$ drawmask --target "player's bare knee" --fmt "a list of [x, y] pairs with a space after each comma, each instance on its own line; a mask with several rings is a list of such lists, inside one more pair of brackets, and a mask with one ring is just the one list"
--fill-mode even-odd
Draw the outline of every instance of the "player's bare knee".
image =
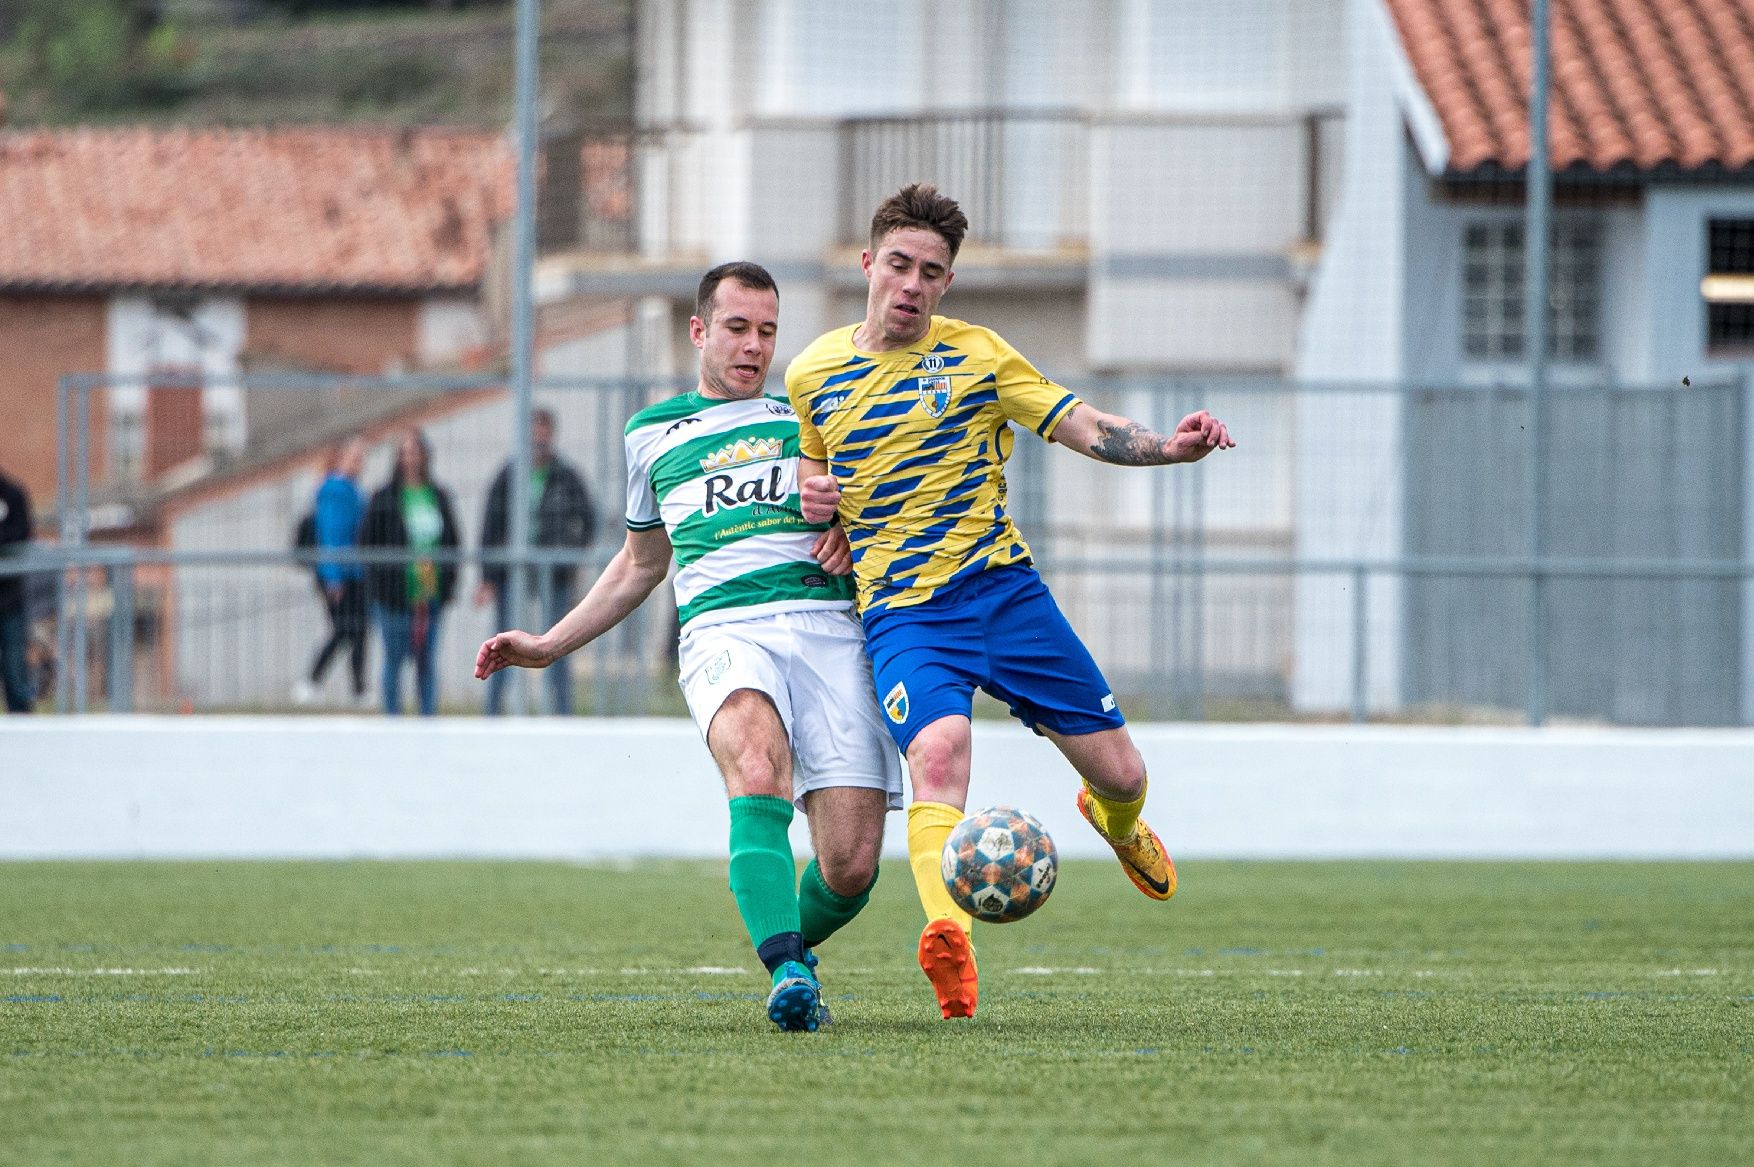
[[1099, 772], [1091, 776], [1091, 784], [1099, 788], [1103, 794], [1121, 801], [1131, 801], [1139, 797], [1145, 790], [1147, 774], [1144, 759], [1134, 743], [1129, 738], [1121, 738], [1105, 751], [1101, 759]]
[[766, 795], [790, 799], [793, 793], [789, 755], [760, 740], [743, 740], [728, 748], [715, 752], [731, 796]]
[[708, 732], [709, 748], [720, 768], [731, 796], [766, 795], [788, 798], [792, 796], [790, 749], [781, 721], [769, 698], [755, 690], [741, 689], [728, 696], [714, 717]]
[[1121, 801], [1131, 801], [1141, 796], [1145, 791], [1147, 774], [1143, 758], [1137, 748], [1129, 741], [1116, 750], [1105, 765], [1101, 785], [1105, 788], [1104, 793]]
[[816, 860], [824, 881], [835, 894], [850, 898], [858, 895], [870, 887], [876, 875], [879, 846], [859, 839], [840, 846], [832, 846], [819, 852]]
[[948, 718], [925, 727], [908, 746], [907, 755], [909, 774], [917, 798], [940, 800], [953, 796], [960, 797], [967, 787], [970, 761], [970, 732], [966, 721]]

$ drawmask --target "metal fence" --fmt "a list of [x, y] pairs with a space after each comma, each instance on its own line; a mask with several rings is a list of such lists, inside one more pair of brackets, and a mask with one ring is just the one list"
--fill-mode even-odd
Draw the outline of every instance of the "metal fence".
[[[1102, 379], [1077, 387], [1093, 402], [1163, 430], [1192, 408], [1209, 407], [1230, 422], [1241, 445], [1197, 466], [1138, 471], [1097, 465], [1019, 433], [1010, 471], [1011, 507], [1056, 595], [1134, 716], [1187, 718], [1522, 721], [1539, 692], [1552, 716], [1599, 723], [1722, 725], [1754, 722], [1754, 571], [1747, 548], [1748, 387], [1737, 381], [1675, 389], [1597, 386], [1550, 390], [1548, 557], [1525, 555], [1528, 393], [1516, 389], [1296, 384], [1272, 379]], [[38, 572], [37, 656], [52, 658], [58, 709], [262, 710], [287, 708], [328, 628], [305, 554], [292, 548], [293, 530], [314, 495], [326, 450], [351, 433], [376, 443], [364, 477], [367, 491], [389, 477], [389, 440], [418, 426], [433, 446], [434, 479], [452, 492], [463, 533], [458, 598], [440, 625], [441, 705], [447, 712], [478, 712], [483, 691], [468, 669], [496, 614], [469, 601], [483, 564], [511, 558], [481, 545], [485, 492], [511, 452], [512, 399], [493, 379], [230, 378], [199, 389], [235, 395], [244, 416], [323, 418], [177, 464], [146, 480], [106, 452], [111, 399], [161, 390], [107, 376], [64, 378], [59, 541], [0, 569]], [[593, 493], [600, 535], [583, 551], [532, 550], [528, 563], [582, 565], [574, 600], [621, 542], [622, 423], [635, 409], [684, 387], [672, 379], [547, 379], [536, 383], [536, 401], [557, 417], [559, 454], [578, 467]], [[677, 713], [671, 600], [662, 590], [624, 627], [577, 655], [574, 711], [600, 714]], [[318, 707], [346, 703], [336, 666]], [[519, 625], [546, 626], [539, 596]], [[399, 553], [360, 551], [352, 559], [401, 561]], [[369, 675], [376, 690], [381, 651], [374, 638]], [[1688, 433], [1688, 442], [1651, 441], [1651, 433]], [[1545, 613], [1541, 637], [1527, 625], [1533, 610]], [[533, 684], [515, 708], [540, 706]]]

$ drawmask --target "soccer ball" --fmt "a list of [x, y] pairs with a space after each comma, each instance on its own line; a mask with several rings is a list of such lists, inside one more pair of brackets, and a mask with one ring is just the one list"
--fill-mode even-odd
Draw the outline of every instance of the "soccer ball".
[[997, 806], [967, 816], [951, 833], [941, 855], [941, 874], [953, 900], [977, 920], [994, 923], [1013, 922], [1031, 914], [1047, 900], [1057, 876], [1057, 851], [1051, 838], [1035, 818], [1013, 807]]

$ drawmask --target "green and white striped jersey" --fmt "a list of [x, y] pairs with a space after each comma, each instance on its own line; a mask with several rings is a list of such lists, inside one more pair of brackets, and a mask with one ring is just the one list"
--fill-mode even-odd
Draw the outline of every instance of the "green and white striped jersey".
[[780, 611], [852, 607], [852, 577], [828, 575], [810, 553], [823, 527], [804, 522], [798, 491], [799, 424], [786, 399], [765, 396], [744, 400], [716, 400], [691, 392], [643, 409], [627, 423], [625, 439], [628, 476], [626, 522], [631, 530], [667, 529], [679, 568], [673, 584], [683, 629]]

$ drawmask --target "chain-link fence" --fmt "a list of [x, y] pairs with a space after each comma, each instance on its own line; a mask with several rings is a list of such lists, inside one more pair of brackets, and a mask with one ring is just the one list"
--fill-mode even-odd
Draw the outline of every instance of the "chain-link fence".
[[[95, 306], [75, 320], [67, 274], [33, 268], [4, 290], [0, 325], [85, 343], [18, 344], [3, 377], [59, 383], [57, 544], [35, 550], [33, 666], [60, 708], [259, 709], [350, 704], [353, 637], [317, 686], [311, 668], [335, 630], [324, 608], [336, 564], [295, 546], [326, 466], [350, 436], [366, 440], [365, 496], [387, 483], [402, 434], [420, 429], [455, 514], [456, 545], [427, 557], [456, 574], [439, 624], [440, 708], [469, 712], [488, 701], [467, 668], [476, 644], [502, 622], [541, 626], [596, 577], [621, 540], [622, 424], [637, 407], [694, 382], [686, 325], [696, 281], [712, 263], [750, 258], [779, 277], [784, 320], [769, 390], [810, 338], [865, 316], [860, 254], [875, 204], [906, 182], [936, 183], [972, 220], [942, 312], [994, 328], [1056, 381], [1159, 430], [1196, 407], [1224, 417], [1241, 446], [1193, 468], [1145, 471], [1098, 466], [1020, 435], [1010, 473], [1010, 503], [1059, 597], [1132, 712], [1145, 716], [1754, 723], [1754, 428], [1748, 405], [1754, 226], [1747, 80], [1712, 57], [1680, 101], [1669, 48], [1709, 27], [1733, 60], [1748, 32], [1699, 0], [1683, 0], [1626, 29], [1563, 5], [1552, 44], [1524, 10], [1431, 0], [1091, 0], [1087, 4], [644, 0], [625, 6], [578, 2], [547, 8], [548, 25], [621, 59], [626, 100], [556, 98], [595, 91], [546, 54], [542, 97], [519, 85], [517, 133], [543, 149], [533, 195], [509, 216], [512, 148], [488, 136], [330, 139], [302, 146], [158, 141], [124, 159], [184, 150], [176, 181], [204, 149], [233, 168], [260, 157], [288, 188], [328, 166], [355, 177], [304, 197], [311, 248], [258, 287], [213, 198], [189, 237], [228, 262], [223, 280], [75, 272]], [[591, 498], [593, 541], [545, 544], [533, 512], [526, 612], [505, 612], [505, 589], [482, 590], [518, 540], [489, 536], [492, 486], [523, 438], [521, 369]], [[570, 692], [533, 681], [513, 704], [607, 713], [680, 710], [670, 665], [673, 616], [664, 597], [575, 661]], [[425, 249], [434, 275], [370, 299], [355, 261]], [[367, 704], [381, 706], [383, 638], [367, 617]], [[16, 445], [39, 458], [50, 428], [21, 411]], [[509, 367], [512, 378], [401, 374], [401, 370]], [[0, 169], [73, 149], [35, 138]], [[400, 561], [368, 547], [346, 562], [362, 576]], [[116, 239], [134, 239], [162, 208], [134, 209]], [[1529, 145], [1550, 139], [1551, 195]], [[1532, 99], [1551, 47], [1551, 99]], [[373, 218], [420, 231], [372, 235]], [[21, 300], [53, 284], [55, 306]]]
[[[1101, 466], [1020, 433], [1010, 471], [1011, 506], [1058, 598], [1135, 716], [1521, 721], [1534, 683], [1541, 683], [1555, 717], [1634, 724], [1740, 724], [1749, 721], [1748, 606], [1754, 578], [1742, 556], [1746, 385], [1728, 381], [1684, 389], [1590, 386], [1563, 391], [1553, 404], [1562, 434], [1550, 444], [1552, 557], [1534, 564], [1524, 556], [1527, 394], [1524, 390], [1300, 384], [1252, 378], [1100, 378], [1078, 389], [1094, 403], [1163, 430], [1194, 408], [1210, 408], [1231, 424], [1240, 446], [1196, 466], [1141, 471]], [[483, 379], [238, 378], [194, 390], [237, 394], [247, 413], [322, 409], [323, 429], [295, 450], [256, 449], [197, 476], [144, 489], [121, 461], [96, 457], [93, 424], [116, 395], [188, 392], [79, 376], [67, 379], [63, 546], [38, 552], [59, 584], [38, 611], [37, 634], [57, 660], [61, 708], [264, 710], [353, 704], [339, 657], [318, 691], [306, 691], [312, 664], [333, 631], [313, 569], [320, 563], [402, 566], [410, 554], [386, 547], [327, 554], [295, 543], [337, 442], [358, 434], [371, 446], [361, 483], [367, 496], [390, 482], [397, 443], [416, 427], [429, 444], [431, 480], [447, 492], [460, 529], [457, 549], [426, 556], [458, 568], [457, 586], [435, 621], [442, 710], [478, 712], [487, 694], [469, 674], [477, 645], [509, 614], [478, 593], [484, 567], [505, 562], [504, 547], [486, 546], [492, 484], [506, 463], [512, 404], [503, 389]], [[536, 570], [522, 627], [541, 627], [580, 596], [621, 543], [624, 418], [686, 385], [669, 379], [555, 379], [538, 384], [537, 406], [553, 423], [557, 464], [576, 468], [588, 491], [597, 534], [587, 547], [535, 547], [532, 564], [573, 568], [560, 584]], [[665, 589], [631, 621], [572, 661], [571, 710], [609, 714], [676, 712], [673, 608]], [[383, 704], [383, 628], [367, 624], [367, 707]], [[1546, 637], [1530, 636], [1531, 591], [1539, 586]], [[1695, 435], [1680, 445], [1649, 440], [1666, 429]], [[554, 708], [546, 685], [530, 704]]]

